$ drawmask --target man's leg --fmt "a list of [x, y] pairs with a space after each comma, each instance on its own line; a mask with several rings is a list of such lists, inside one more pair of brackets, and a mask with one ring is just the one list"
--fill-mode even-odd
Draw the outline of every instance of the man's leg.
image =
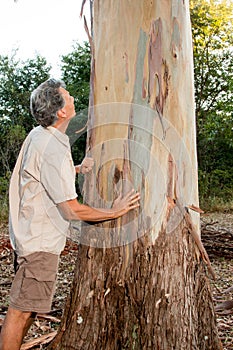
[[25, 312], [18, 310], [9, 307], [8, 311], [3, 324], [0, 336], [0, 350], [19, 350], [21, 346], [23, 339], [33, 322], [35, 318], [35, 313], [29, 312]]

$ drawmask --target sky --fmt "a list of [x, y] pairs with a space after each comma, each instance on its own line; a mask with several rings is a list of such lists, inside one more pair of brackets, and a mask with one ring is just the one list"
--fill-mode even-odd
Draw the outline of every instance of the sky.
[[[51, 75], [58, 77], [60, 73], [59, 68], [60, 56], [68, 53], [72, 51], [72, 46], [77, 40], [80, 44], [87, 39], [87, 35], [84, 29], [83, 21], [80, 17], [80, 13], [82, 0], [17, 0], [15, 3], [14, 0], [0, 0], [0, 12], [1, 16], [0, 27], [0, 55], [11, 55], [14, 49], [18, 49], [17, 57], [23, 60], [35, 57], [36, 53], [46, 57], [48, 63], [52, 65]], [[84, 13], [88, 20], [88, 9], [89, 5], [87, 1]]]

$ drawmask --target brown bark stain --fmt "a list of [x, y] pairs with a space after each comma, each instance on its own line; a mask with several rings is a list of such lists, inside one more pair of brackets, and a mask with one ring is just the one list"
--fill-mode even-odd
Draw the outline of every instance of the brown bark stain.
[[148, 102], [153, 109], [158, 108], [161, 113], [163, 113], [164, 106], [166, 99], [168, 95], [169, 87], [169, 73], [168, 66], [165, 59], [163, 57], [163, 48], [162, 33], [163, 27], [161, 17], [156, 20], [152, 20], [149, 36], [150, 37], [149, 42], [147, 62], [144, 62], [144, 75], [142, 85], [142, 99], [148, 98]]

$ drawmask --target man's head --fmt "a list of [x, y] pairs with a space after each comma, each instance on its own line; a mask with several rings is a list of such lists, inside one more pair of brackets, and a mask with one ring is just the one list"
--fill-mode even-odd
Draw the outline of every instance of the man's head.
[[54, 124], [58, 119], [58, 111], [62, 110], [65, 106], [67, 102], [64, 92], [66, 92], [64, 82], [60, 80], [53, 79], [49, 79], [40, 85], [32, 92], [30, 102], [30, 106], [31, 112], [34, 117], [41, 126], [46, 127]]

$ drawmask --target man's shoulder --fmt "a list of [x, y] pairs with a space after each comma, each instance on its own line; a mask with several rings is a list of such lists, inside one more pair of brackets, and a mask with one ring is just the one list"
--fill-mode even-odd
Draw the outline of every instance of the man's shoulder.
[[38, 127], [33, 128], [29, 134], [28, 135], [27, 140], [28, 146], [29, 144], [32, 149], [35, 149], [41, 152], [49, 149], [51, 149], [51, 145], [54, 143], [54, 139], [49, 131], [45, 128], [41, 126], [36, 126]]
[[39, 125], [39, 126], [34, 127], [30, 132], [29, 131], [28, 137], [32, 139], [36, 137], [45, 137], [49, 134], [48, 133], [45, 128]]

